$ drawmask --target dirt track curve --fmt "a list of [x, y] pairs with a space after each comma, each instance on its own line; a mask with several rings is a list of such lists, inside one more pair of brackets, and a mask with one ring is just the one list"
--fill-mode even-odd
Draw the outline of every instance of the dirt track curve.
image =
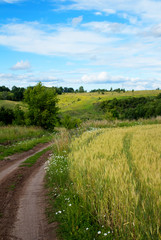
[[[1, 179], [0, 184], [0, 240], [57, 240], [56, 236], [56, 232], [57, 224], [55, 223], [49, 225], [46, 218], [45, 213], [46, 203], [44, 185], [44, 177], [45, 175], [44, 164], [48, 157], [51, 152], [49, 151], [40, 157], [36, 164], [34, 164], [31, 168], [25, 167], [18, 167], [20, 163], [30, 156], [39, 151], [47, 147], [47, 145], [43, 145], [33, 150], [32, 154], [31, 151], [25, 153], [26, 156], [20, 155], [17, 156], [17, 160], [14, 155], [10, 164], [4, 162], [4, 166], [0, 167], [0, 175]], [[1, 173], [3, 173], [3, 177], [1, 177]], [[5, 176], [4, 171], [7, 171]], [[14, 165], [13, 169], [11, 166]]]

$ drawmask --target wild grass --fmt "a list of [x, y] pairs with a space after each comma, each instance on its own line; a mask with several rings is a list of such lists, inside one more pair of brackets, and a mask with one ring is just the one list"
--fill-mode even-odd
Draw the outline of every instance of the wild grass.
[[21, 101], [16, 101], [4, 100], [0, 100], [0, 107], [2, 107], [2, 106], [7, 108], [14, 109], [16, 105], [19, 105], [22, 110], [26, 111], [27, 109], [27, 104]]
[[[110, 234], [113, 239], [145, 239], [149, 240], [153, 239], [157, 240], [161, 238], [161, 177], [161, 166], [160, 162], [161, 150], [161, 125], [148, 125], [146, 126], [138, 126], [126, 128], [108, 129], [87, 132], [72, 142], [71, 151], [68, 157], [69, 161], [69, 172], [71, 180], [76, 193], [84, 202], [92, 215], [96, 218], [100, 225], [104, 225], [106, 229], [110, 229]], [[105, 238], [102, 232], [99, 237]]]
[[105, 92], [104, 94], [98, 93], [69, 93], [63, 94], [58, 96], [59, 100], [58, 105], [60, 109], [60, 111], [62, 115], [67, 114], [74, 116], [83, 120], [92, 119], [100, 119], [100, 120], [104, 118], [104, 114], [95, 110], [94, 104], [101, 101], [109, 100], [115, 98], [124, 98], [132, 96], [130, 97], [154, 96], [158, 95], [161, 91], [159, 90], [152, 90], [150, 91], [137, 91], [131, 92], [133, 91], [128, 91], [124, 93], [123, 92], [119, 93], [115, 92]]
[[51, 141], [53, 140], [53, 136], [51, 133], [50, 135], [46, 135], [38, 138], [28, 139], [30, 140], [21, 141], [9, 146], [0, 146], [0, 160], [3, 160], [4, 158], [16, 153], [21, 153], [19, 152], [27, 151], [31, 149], [38, 144], [42, 143], [46, 143]]
[[161, 124], [161, 117], [159, 116], [155, 118], [146, 119], [132, 120], [111, 120], [113, 121], [107, 120], [89, 120], [82, 123], [80, 127], [85, 130], [86, 129], [91, 130], [91, 129], [104, 128], [108, 128], [125, 127], [130, 127], [140, 125], [157, 124]]
[[48, 133], [44, 130], [40, 128], [36, 127], [31, 127], [13, 126], [2, 126], [4, 127], [0, 127], [0, 144], [10, 144], [14, 142], [26, 139], [28, 139], [42, 136], [47, 134]]
[[111, 235], [110, 229], [105, 229], [104, 226], [100, 226], [97, 220], [91, 214], [86, 204], [79, 196], [75, 191], [74, 185], [72, 181], [69, 176], [69, 168], [68, 161], [69, 145], [71, 137], [68, 132], [63, 130], [57, 138], [56, 144], [54, 148], [53, 154], [48, 161], [45, 168], [47, 172], [47, 176], [46, 177], [47, 181], [47, 185], [49, 189], [49, 207], [47, 211], [49, 222], [53, 222], [55, 221], [59, 222], [58, 232], [60, 239], [73, 240], [102, 239], [102, 236], [107, 239], [107, 234], [109, 239], [113, 239], [109, 236]]
[[40, 157], [48, 151], [51, 150], [52, 147], [51, 146], [47, 148], [46, 148], [32, 156], [26, 159], [20, 166], [21, 167], [30, 167], [34, 165]]

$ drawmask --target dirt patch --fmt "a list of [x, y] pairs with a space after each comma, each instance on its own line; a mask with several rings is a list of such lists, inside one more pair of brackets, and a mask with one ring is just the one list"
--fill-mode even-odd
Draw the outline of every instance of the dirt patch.
[[[51, 151], [49, 151], [39, 158], [39, 161], [30, 168], [26, 167], [21, 167], [11, 173], [7, 179], [0, 185], [0, 239], [3, 240], [25, 239], [28, 240], [32, 239], [35, 240], [41, 239], [46, 240], [56, 240], [56, 234], [54, 238], [55, 230], [52, 234], [53, 228], [50, 226], [48, 226], [43, 210], [45, 211], [45, 207], [44, 203], [45, 201], [44, 196], [43, 185], [44, 167], [44, 163], [47, 159]], [[41, 218], [41, 224], [40, 228], [41, 230], [43, 225], [43, 238], [31, 237], [22, 238], [20, 231], [18, 229], [21, 224], [21, 219], [18, 220], [19, 214], [22, 210], [23, 198], [26, 205], [25, 199], [30, 199], [30, 197], [25, 194], [30, 194], [31, 188], [33, 195], [36, 190], [38, 194], [35, 194], [35, 203], [31, 203], [31, 209], [35, 209], [35, 214], [33, 210], [32, 210], [34, 217], [37, 218], [37, 222], [35, 226], [39, 225]], [[26, 208], [26, 213], [23, 214], [26, 215], [28, 211], [28, 208]], [[35, 184], [37, 184], [37, 188], [34, 188]], [[13, 230], [13, 226], [18, 230]], [[38, 203], [38, 199], [42, 200]], [[32, 206], [33, 205], [36, 207], [32, 208]], [[35, 234], [31, 236], [36, 236]], [[50, 234], [52, 236], [50, 239]], [[34, 223], [31, 224], [34, 225]], [[37, 229], [37, 227], [34, 228]]]
[[14, 161], [17, 161], [22, 159], [23, 158], [29, 157], [31, 155], [40, 150], [44, 147], [46, 147], [50, 145], [52, 143], [45, 143], [43, 144], [39, 144], [34, 147], [31, 149], [27, 151], [21, 153], [17, 153], [12, 155], [5, 158], [4, 160], [0, 161], [0, 169], [6, 165], [10, 164]]
[[0, 161], [1, 166], [0, 167], [0, 185], [1, 183], [1, 182], [8, 178], [8, 175], [15, 170], [17, 169], [20, 164], [20, 163], [24, 161], [29, 157], [30, 157], [36, 153], [46, 148], [52, 144], [47, 143], [45, 144], [41, 144], [36, 146], [32, 149], [28, 151], [21, 153], [15, 154], [11, 156], [8, 157], [8, 160], [1, 161], [3, 162], [1, 163]]

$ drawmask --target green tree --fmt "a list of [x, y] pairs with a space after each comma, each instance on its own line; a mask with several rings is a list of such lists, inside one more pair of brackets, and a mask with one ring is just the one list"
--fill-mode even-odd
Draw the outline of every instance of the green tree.
[[79, 88], [79, 92], [82, 93], [84, 93], [85, 92], [83, 86], [80, 86]]
[[32, 125], [40, 126], [46, 129], [53, 129], [55, 126], [58, 118], [57, 116], [58, 112], [57, 101], [58, 103], [57, 95], [54, 89], [44, 87], [41, 82], [34, 87], [29, 87], [25, 90], [24, 97], [25, 102], [27, 102], [29, 106], [29, 110], [27, 114], [27, 124]]

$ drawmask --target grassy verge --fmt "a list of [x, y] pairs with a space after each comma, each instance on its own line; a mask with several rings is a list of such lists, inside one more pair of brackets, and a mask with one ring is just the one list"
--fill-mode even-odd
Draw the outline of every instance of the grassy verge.
[[31, 127], [13, 126], [2, 126], [4, 127], [0, 127], [0, 144], [10, 144], [15, 142], [18, 141], [26, 139], [30, 139], [35, 137], [39, 137], [45, 135], [46, 135], [47, 132], [44, 130], [40, 128], [36, 127]]
[[113, 234], [109, 227], [100, 224], [95, 214], [90, 211], [90, 205], [81, 198], [77, 192], [76, 194], [75, 188], [73, 182], [70, 177], [70, 171], [68, 157], [69, 151], [70, 135], [66, 132], [61, 133], [59, 138], [57, 138], [55, 147], [54, 148], [54, 154], [50, 158], [46, 167], [47, 175], [46, 173], [47, 184], [49, 191], [49, 207], [47, 211], [49, 220], [49, 222], [59, 221], [59, 227], [58, 231], [60, 238], [70, 240], [104, 239], [113, 239]]
[[50, 206], [48, 210], [49, 222], [58, 221], [60, 224], [59, 231], [60, 239], [74, 240], [101, 239], [111, 239], [119, 240], [123, 239], [134, 240], [156, 240], [161, 239], [161, 229], [160, 225], [161, 213], [161, 203], [160, 198], [161, 184], [160, 175], [161, 167], [160, 163], [161, 149], [160, 137], [161, 129], [160, 125], [149, 125], [145, 126], [136, 126], [125, 128], [105, 129], [94, 131], [87, 131], [79, 137], [74, 139], [70, 143], [70, 137], [67, 132], [60, 135], [56, 142], [53, 155], [50, 159], [46, 168], [47, 172], [47, 184], [50, 190], [49, 197]]
[[43, 136], [39, 138], [35, 138], [33, 139], [20, 142], [17, 143], [13, 145], [9, 146], [1, 146], [0, 151], [1, 153], [0, 160], [3, 160], [4, 158], [9, 156], [13, 154], [22, 152], [27, 151], [31, 149], [38, 144], [42, 143], [46, 143], [52, 141], [53, 137], [53, 135], [49, 135], [47, 136]]
[[29, 167], [33, 166], [42, 155], [48, 151], [51, 150], [52, 147], [51, 146], [47, 148], [42, 150], [42, 151], [39, 152], [35, 154], [35, 155], [28, 158], [19, 166], [22, 167]]

